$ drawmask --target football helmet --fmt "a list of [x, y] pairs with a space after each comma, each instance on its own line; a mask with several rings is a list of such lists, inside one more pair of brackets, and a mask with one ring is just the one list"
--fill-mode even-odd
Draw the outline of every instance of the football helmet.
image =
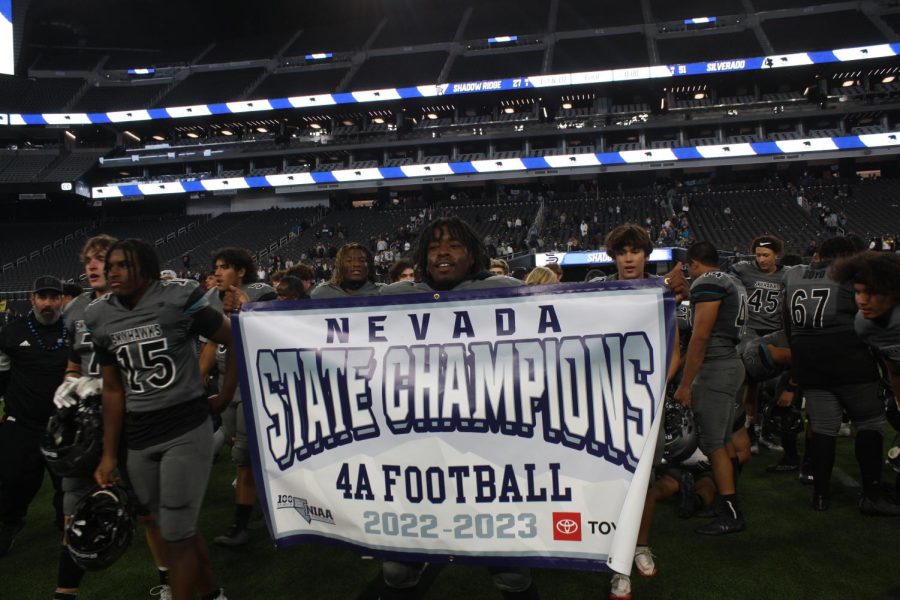
[[85, 570], [98, 570], [106, 568], [118, 559], [126, 550], [133, 539], [135, 527], [136, 503], [129, 493], [118, 484], [108, 488], [97, 487], [81, 499], [76, 506], [66, 531], [69, 552], [74, 562]]
[[766, 381], [779, 375], [786, 368], [776, 363], [772, 358], [768, 349], [768, 343], [780, 348], [788, 347], [787, 335], [782, 331], [778, 331], [759, 338], [752, 338], [744, 344], [741, 353], [741, 357], [745, 367], [747, 376], [750, 381], [756, 383]]
[[778, 406], [776, 402], [768, 402], [763, 409], [763, 417], [768, 431], [778, 434], [797, 434], [803, 430], [803, 426], [802, 413], [800, 407], [795, 404], [787, 407]]
[[102, 417], [101, 396], [96, 394], [81, 398], [73, 405], [58, 409], [49, 420], [41, 444], [41, 451], [48, 466], [59, 477], [78, 477], [89, 476], [97, 466], [102, 452]]
[[667, 399], [665, 403], [664, 424], [664, 458], [668, 464], [678, 464], [692, 456], [698, 445], [698, 437], [692, 411], [672, 399]]

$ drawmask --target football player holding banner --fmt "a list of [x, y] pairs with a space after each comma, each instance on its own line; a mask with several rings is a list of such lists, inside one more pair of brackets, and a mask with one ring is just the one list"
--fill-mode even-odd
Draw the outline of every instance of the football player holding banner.
[[[226, 440], [232, 444], [231, 457], [237, 468], [235, 488], [235, 514], [233, 523], [227, 532], [213, 539], [215, 544], [230, 547], [243, 546], [250, 540], [247, 528], [253, 507], [256, 502], [256, 490], [251, 469], [243, 407], [241, 403], [240, 390], [236, 390], [234, 399], [222, 413], [222, 427]], [[227, 247], [214, 251], [212, 259], [216, 286], [205, 294], [211, 307], [228, 314], [240, 310], [241, 305], [246, 302], [276, 300], [276, 292], [270, 285], [257, 281], [257, 268], [251, 252], [243, 248]], [[211, 371], [213, 365], [217, 366], [219, 377], [219, 387], [223, 386], [227, 367], [227, 347], [208, 341], [201, 353], [201, 373], [205, 382], [207, 373]]]
[[175, 600], [188, 600], [198, 591], [204, 600], [225, 599], [211, 571], [206, 544], [196, 526], [212, 463], [212, 429], [209, 409], [222, 411], [232, 399], [237, 383], [230, 352], [225, 380], [219, 395], [206, 400], [193, 341], [199, 335], [230, 348], [231, 338], [230, 322], [210, 305], [195, 281], [177, 279], [161, 283], [159, 261], [151, 245], [133, 238], [111, 245], [106, 256], [105, 273], [111, 293], [91, 303], [85, 311], [85, 323], [92, 337], [103, 380], [104, 449], [102, 458], [94, 476], [99, 486], [113, 486], [121, 431], [126, 429], [130, 478], [139, 501], [147, 506], [159, 523], [170, 569], [169, 581]]
[[[493, 275], [488, 269], [490, 265], [487, 253], [479, 237], [466, 222], [456, 217], [436, 219], [422, 230], [414, 255], [414, 261], [422, 279], [421, 283], [399, 282], [381, 288], [381, 295], [456, 290], [471, 290], [522, 286], [522, 282], [509, 277]], [[538, 598], [537, 590], [533, 586], [529, 569], [506, 566], [490, 568], [495, 586], [502, 592], [505, 598]], [[386, 561], [382, 564], [385, 584], [394, 591], [395, 595], [412, 596], [425, 568], [425, 563]], [[679, 264], [666, 281], [676, 293], [685, 291]], [[639, 269], [638, 276], [643, 275], [643, 269]]]

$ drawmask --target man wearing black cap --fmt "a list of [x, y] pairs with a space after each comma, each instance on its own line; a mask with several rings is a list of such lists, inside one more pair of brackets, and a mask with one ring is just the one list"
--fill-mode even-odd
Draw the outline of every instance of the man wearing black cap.
[[[32, 309], [25, 318], [12, 322], [0, 332], [0, 393], [4, 398], [4, 415], [0, 421], [0, 498], [0, 557], [6, 555], [12, 547], [16, 534], [22, 529], [28, 506], [40, 488], [43, 480], [44, 463], [40, 448], [41, 439], [52, 411], [54, 390], [63, 377], [69, 353], [68, 336], [61, 314], [63, 288], [59, 279], [44, 275], [35, 281], [31, 297]], [[54, 497], [58, 524], [62, 523], [62, 497], [58, 478], [51, 473], [56, 493]]]

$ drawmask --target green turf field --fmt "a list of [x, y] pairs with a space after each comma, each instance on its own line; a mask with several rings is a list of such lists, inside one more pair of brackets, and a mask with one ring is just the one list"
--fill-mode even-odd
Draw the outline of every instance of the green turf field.
[[[832, 509], [820, 514], [808, 508], [809, 488], [800, 485], [795, 474], [777, 476], [764, 474], [764, 467], [780, 455], [764, 450], [746, 467], [740, 485], [747, 509], [748, 531], [719, 538], [708, 538], [692, 533], [702, 521], [677, 519], [675, 503], [665, 503], [658, 506], [652, 541], [660, 573], [653, 579], [634, 577], [634, 598], [671, 599], [887, 599], [886, 590], [900, 586], [900, 571], [895, 566], [900, 519], [863, 517], [855, 507], [858, 491], [846, 477], [834, 477]], [[379, 562], [324, 545], [297, 546], [276, 552], [263, 529], [254, 531], [251, 544], [237, 551], [210, 546], [213, 567], [230, 600], [255, 599], [277, 600], [378, 598]], [[29, 521], [10, 555], [0, 560], [0, 600], [49, 600], [54, 589], [59, 535], [52, 523], [51, 488], [48, 479], [29, 513]], [[108, 570], [86, 575], [80, 598], [101, 600], [144, 599], [157, 577], [141, 534], [126, 555]], [[423, 581], [430, 584], [424, 597], [436, 599], [500, 598], [484, 568], [453, 565], [430, 567]], [[538, 569], [533, 575], [542, 599], [606, 599], [609, 588], [609, 574]], [[224, 531], [230, 522], [233, 472], [225, 450], [214, 471], [200, 525], [208, 540]], [[837, 468], [854, 480], [858, 479], [850, 438], [840, 438]], [[885, 471], [885, 480], [893, 483], [893, 473]]]

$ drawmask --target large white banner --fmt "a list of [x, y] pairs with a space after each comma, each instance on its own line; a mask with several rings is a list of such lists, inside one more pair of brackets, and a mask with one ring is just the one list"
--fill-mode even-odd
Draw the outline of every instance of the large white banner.
[[319, 540], [354, 547], [368, 554], [407, 560], [486, 562], [629, 572], [656, 444], [673, 326], [674, 302], [661, 283], [652, 281], [427, 293], [354, 299], [251, 304], [233, 317], [241, 374], [242, 395], [262, 505], [277, 546]]

